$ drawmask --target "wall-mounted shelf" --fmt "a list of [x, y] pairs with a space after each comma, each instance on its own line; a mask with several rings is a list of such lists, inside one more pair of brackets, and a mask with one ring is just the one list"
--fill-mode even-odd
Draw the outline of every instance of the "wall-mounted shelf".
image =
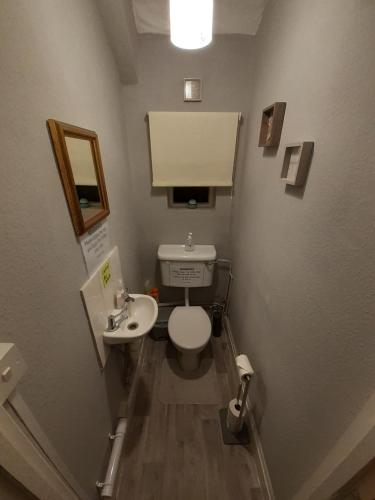
[[314, 142], [305, 141], [303, 142], [288, 144], [286, 147], [281, 175], [281, 180], [289, 185], [300, 186], [305, 183], [309, 167], [311, 157], [314, 145]]
[[258, 147], [276, 147], [279, 145], [284, 118], [286, 107], [286, 102], [276, 102], [263, 110], [261, 126]]

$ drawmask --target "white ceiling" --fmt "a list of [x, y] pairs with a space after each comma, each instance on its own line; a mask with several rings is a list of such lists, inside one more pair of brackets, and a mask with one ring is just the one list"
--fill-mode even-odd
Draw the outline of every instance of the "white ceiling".
[[[267, 0], [214, 0], [214, 33], [221, 34], [234, 34], [255, 35], [260, 23]], [[169, 0], [133, 0], [133, 6], [137, 32], [142, 33], [169, 34]]]

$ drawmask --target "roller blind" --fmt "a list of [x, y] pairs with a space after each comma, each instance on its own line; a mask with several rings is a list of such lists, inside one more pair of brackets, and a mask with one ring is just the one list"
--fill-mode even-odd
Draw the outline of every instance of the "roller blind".
[[149, 112], [149, 126], [153, 181], [153, 186], [168, 186], [172, 187], [185, 186], [231, 186], [236, 149], [237, 135], [239, 116], [239, 112]]

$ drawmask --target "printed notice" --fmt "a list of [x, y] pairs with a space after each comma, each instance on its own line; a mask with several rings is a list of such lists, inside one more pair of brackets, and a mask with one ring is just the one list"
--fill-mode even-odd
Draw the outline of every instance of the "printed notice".
[[96, 270], [110, 250], [110, 243], [108, 221], [105, 221], [96, 225], [85, 234], [80, 240], [80, 242], [84, 258], [88, 274], [91, 275]]
[[187, 265], [183, 267], [182, 266], [171, 263], [170, 268], [171, 275], [171, 279], [170, 286], [182, 286], [187, 287], [192, 286], [196, 286], [200, 284], [202, 278], [203, 270], [202, 266], [197, 264], [191, 267]]
[[102, 283], [104, 288], [106, 288], [111, 278], [110, 267], [109, 261], [106, 261], [102, 267], [101, 268], [101, 277]]

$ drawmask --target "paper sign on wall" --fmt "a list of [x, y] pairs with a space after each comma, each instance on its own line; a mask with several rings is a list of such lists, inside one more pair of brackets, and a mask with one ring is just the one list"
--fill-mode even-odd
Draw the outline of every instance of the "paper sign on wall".
[[106, 288], [111, 278], [110, 267], [109, 261], [106, 261], [101, 268], [100, 273], [102, 283], [104, 288]]
[[110, 251], [110, 243], [108, 221], [104, 221], [96, 225], [85, 234], [80, 240], [80, 242], [84, 258], [88, 274], [91, 275], [98, 267], [102, 263], [103, 259]]

